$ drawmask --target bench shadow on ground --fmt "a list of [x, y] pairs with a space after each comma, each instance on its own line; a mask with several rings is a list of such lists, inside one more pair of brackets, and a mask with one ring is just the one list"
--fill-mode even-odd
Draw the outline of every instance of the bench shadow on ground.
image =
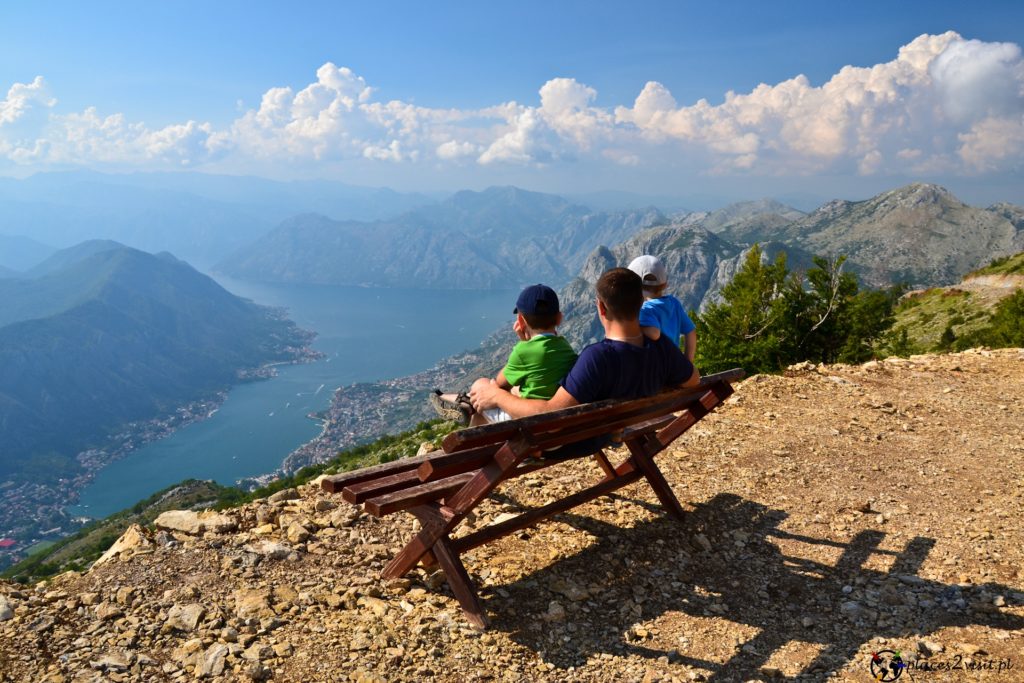
[[[507, 632], [517, 642], [541, 654], [544, 660], [562, 669], [583, 665], [592, 655], [639, 656], [658, 666], [657, 660], [688, 665], [715, 682], [762, 677], [761, 668], [789, 642], [810, 643], [818, 652], [795, 675], [821, 676], [842, 668], [875, 638], [924, 638], [944, 627], [977, 625], [1006, 630], [1024, 629], [1024, 619], [991, 607], [991, 595], [1003, 595], [1007, 605], [1019, 604], [1019, 588], [993, 584], [965, 587], [922, 579], [917, 573], [935, 544], [934, 538], [914, 537], [899, 550], [882, 550], [885, 533], [864, 529], [847, 544], [789, 533], [778, 528], [788, 514], [732, 494], [721, 494], [677, 520], [663, 514], [660, 507], [633, 499], [624, 499], [657, 512], [657, 518], [626, 528], [568, 513], [554, 518], [586, 532], [596, 539], [590, 547], [511, 583], [493, 586], [484, 593], [493, 628]], [[679, 643], [663, 645], [658, 638], [639, 640], [629, 633], [634, 624], [651, 622], [671, 612], [730, 620], [757, 634], [742, 644], [723, 643], [719, 655], [701, 657]], [[828, 547], [839, 558], [833, 565], [784, 554], [776, 543], [782, 540]], [[567, 579], [583, 586], [598, 584], [593, 597], [576, 602], [544, 589]], [[744, 547], [724, 545], [707, 552], [690, 545], [698, 533], [713, 540], [731, 537], [736, 529], [747, 534]], [[569, 612], [566, 621], [546, 621], [541, 617], [555, 599]], [[543, 527], [526, 543], [543, 542]], [[864, 604], [869, 590], [878, 604]], [[728, 605], [724, 614], [715, 613], [722, 603]]]

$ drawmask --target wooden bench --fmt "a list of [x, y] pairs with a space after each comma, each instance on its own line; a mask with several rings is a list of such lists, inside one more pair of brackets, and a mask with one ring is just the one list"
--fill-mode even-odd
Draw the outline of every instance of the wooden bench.
[[[653, 458], [734, 392], [731, 383], [744, 377], [739, 369], [704, 377], [696, 388], [670, 390], [651, 397], [625, 401], [609, 400], [500, 423], [453, 432], [444, 439], [442, 450], [324, 478], [321, 486], [378, 517], [405, 510], [419, 519], [421, 530], [383, 570], [383, 578], [402, 577], [422, 560], [428, 567], [438, 563], [469, 621], [483, 629], [487, 623], [485, 611], [459, 555], [465, 552], [645, 478], [668, 513], [681, 518], [683, 510]], [[599, 482], [567, 497], [457, 538], [450, 536], [462, 520], [503, 481], [575, 458], [593, 456], [602, 472]], [[619, 434], [630, 455], [614, 466], [598, 443], [595, 447], [594, 440]]]

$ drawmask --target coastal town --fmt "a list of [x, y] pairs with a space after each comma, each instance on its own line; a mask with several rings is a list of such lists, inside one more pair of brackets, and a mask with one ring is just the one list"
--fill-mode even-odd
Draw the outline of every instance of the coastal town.
[[324, 462], [336, 456], [339, 451], [370, 441], [382, 435], [409, 429], [421, 421], [436, 418], [428, 406], [427, 397], [434, 388], [466, 389], [473, 379], [482, 376], [493, 376], [501, 366], [500, 356], [507, 351], [511, 342], [505, 329], [484, 340], [479, 348], [444, 359], [428, 370], [402, 377], [341, 387], [335, 391], [330, 405], [326, 410], [311, 416], [322, 421], [322, 430], [319, 435], [289, 454], [278, 471], [257, 479], [240, 482], [243, 486], [266, 483], [284, 474], [293, 473], [303, 467]]
[[[226, 392], [220, 392], [208, 398], [192, 402], [180, 407], [172, 414], [151, 420], [130, 423], [110, 438], [103, 447], [87, 449], [76, 455], [76, 461], [80, 468], [75, 477], [59, 479], [55, 484], [35, 483], [0, 482], [5, 505], [0, 506], [0, 569], [8, 566], [40, 544], [53, 541], [76, 531], [92, 519], [87, 516], [73, 516], [67, 513], [66, 506], [77, 498], [77, 493], [104, 467], [146, 444], [166, 437], [184, 426], [211, 417], [226, 397]], [[273, 368], [265, 368], [258, 372], [262, 375]], [[253, 371], [247, 375], [253, 378], [257, 373]]]
[[[167, 437], [187, 425], [207, 419], [215, 414], [227, 396], [227, 390], [219, 392], [178, 407], [173, 413], [149, 420], [129, 423], [99, 447], [86, 449], [77, 454], [75, 459], [79, 468], [73, 476], [59, 479], [52, 483], [17, 482], [12, 480], [0, 481], [0, 495], [5, 503], [0, 507], [0, 571], [20, 560], [36, 549], [73, 533], [92, 520], [88, 515], [75, 516], [68, 513], [66, 507], [77, 502], [78, 494], [93, 478], [99, 470], [147, 444]], [[282, 362], [240, 369], [236, 373], [238, 383], [268, 379], [277, 375], [276, 366]], [[288, 346], [284, 351], [292, 356], [288, 363], [316, 361], [323, 355], [307, 346]], [[309, 335], [305, 338], [311, 342], [313, 337]]]

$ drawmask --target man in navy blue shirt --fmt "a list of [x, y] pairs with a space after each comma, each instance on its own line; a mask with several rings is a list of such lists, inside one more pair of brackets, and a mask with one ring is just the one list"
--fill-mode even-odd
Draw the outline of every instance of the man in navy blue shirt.
[[476, 411], [497, 407], [516, 418], [606, 399], [630, 399], [653, 395], [664, 388], [681, 386], [690, 387], [699, 383], [700, 375], [680, 349], [663, 335], [657, 340], [651, 340], [642, 333], [639, 322], [639, 312], [644, 300], [641, 279], [637, 274], [625, 268], [616, 268], [605, 272], [597, 282], [597, 306], [599, 319], [605, 331], [605, 339], [585, 348], [551, 399], [525, 399], [514, 395], [487, 378], [477, 380], [471, 388], [470, 398]]

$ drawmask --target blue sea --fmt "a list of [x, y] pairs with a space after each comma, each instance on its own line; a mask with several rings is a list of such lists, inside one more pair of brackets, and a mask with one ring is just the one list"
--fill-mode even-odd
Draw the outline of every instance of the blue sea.
[[503, 324], [511, 324], [516, 291], [470, 291], [379, 289], [353, 287], [254, 283], [216, 276], [217, 281], [231, 292], [262, 304], [287, 308], [290, 316], [299, 326], [319, 333], [313, 347], [325, 354], [325, 359], [309, 364], [279, 366], [276, 378], [236, 386], [211, 418], [184, 427], [167, 438], [146, 445], [100, 471], [67, 512], [76, 516], [103, 517], [130, 506], [160, 489], [187, 478], [212, 479], [224, 484], [273, 471], [290, 452], [318, 434], [321, 426], [306, 414], [328, 407], [334, 389], [347, 384], [398, 377], [427, 369], [444, 357], [475, 347], [485, 336]]

